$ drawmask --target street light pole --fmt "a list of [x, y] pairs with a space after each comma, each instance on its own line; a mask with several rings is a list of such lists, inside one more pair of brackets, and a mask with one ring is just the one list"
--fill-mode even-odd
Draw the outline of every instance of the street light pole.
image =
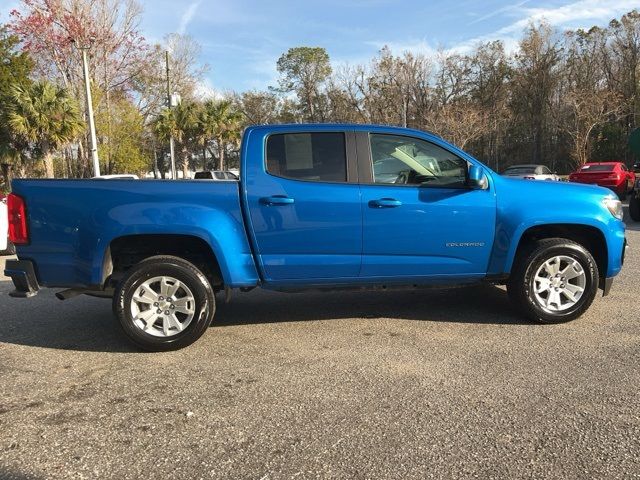
[[[169, 52], [167, 50], [165, 53], [166, 74], [167, 90], [167, 107], [171, 112], [172, 104], [172, 98], [170, 76], [169, 56]], [[171, 132], [169, 141], [170, 143], [170, 155], [172, 179], [176, 180], [177, 176], [175, 160], [175, 153], [174, 138]]]
[[94, 176], [100, 176], [100, 170], [97, 146], [97, 142], [91, 93], [90, 84], [88, 64], [87, 53], [89, 46], [81, 46], [78, 48], [82, 51], [83, 71], [84, 77], [88, 119], [90, 132], [91, 150], [92, 163], [93, 163]]

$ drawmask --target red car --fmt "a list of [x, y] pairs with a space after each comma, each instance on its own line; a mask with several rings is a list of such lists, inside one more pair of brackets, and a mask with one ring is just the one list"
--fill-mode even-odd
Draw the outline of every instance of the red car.
[[585, 164], [577, 171], [570, 174], [569, 181], [573, 182], [589, 184], [594, 184], [608, 188], [612, 190], [618, 195], [620, 199], [625, 199], [627, 195], [633, 188], [635, 184], [636, 176], [634, 172], [630, 171], [623, 162], [591, 162]]

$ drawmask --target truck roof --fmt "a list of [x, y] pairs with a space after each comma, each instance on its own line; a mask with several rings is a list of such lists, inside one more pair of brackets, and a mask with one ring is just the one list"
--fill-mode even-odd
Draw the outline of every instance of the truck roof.
[[438, 138], [442, 138], [438, 134], [429, 131], [390, 125], [349, 123], [311, 123], [293, 124], [271, 124], [255, 125], [247, 127], [246, 131], [261, 130], [266, 129], [274, 131], [283, 130], [290, 131], [294, 130], [307, 131], [336, 130], [362, 130], [383, 132], [412, 133], [427, 134]]

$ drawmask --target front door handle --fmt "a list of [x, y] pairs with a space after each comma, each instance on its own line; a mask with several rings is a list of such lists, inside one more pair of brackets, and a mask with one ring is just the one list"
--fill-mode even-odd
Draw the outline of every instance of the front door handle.
[[286, 196], [287, 195], [274, 195], [269, 197], [263, 197], [259, 200], [262, 205], [271, 206], [285, 205], [289, 205], [294, 203], [294, 199]]
[[372, 200], [369, 202], [369, 206], [373, 208], [395, 208], [401, 206], [402, 202], [393, 198], [380, 198], [382, 199]]

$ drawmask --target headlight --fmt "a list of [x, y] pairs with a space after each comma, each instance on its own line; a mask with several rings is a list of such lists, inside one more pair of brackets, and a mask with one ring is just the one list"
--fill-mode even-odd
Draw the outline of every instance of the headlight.
[[603, 199], [603, 203], [613, 216], [621, 221], [623, 218], [623, 211], [622, 204], [620, 200], [609, 197]]

